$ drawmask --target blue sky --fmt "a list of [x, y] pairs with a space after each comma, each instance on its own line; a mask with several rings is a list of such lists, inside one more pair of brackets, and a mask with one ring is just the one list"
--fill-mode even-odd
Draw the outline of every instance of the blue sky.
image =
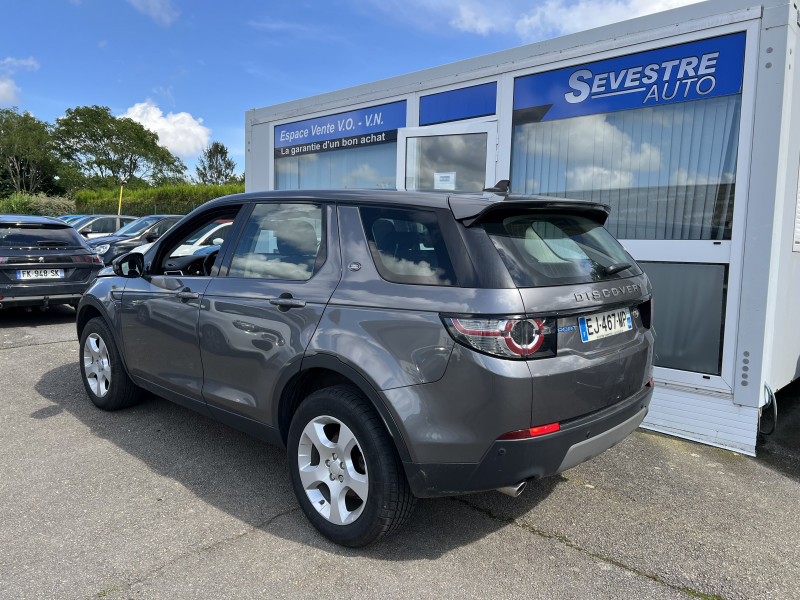
[[68, 108], [93, 104], [109, 106], [114, 114], [130, 116], [158, 133], [161, 142], [185, 161], [191, 175], [197, 157], [211, 140], [227, 145], [240, 173], [244, 168], [244, 111], [395, 76], [689, 3], [693, 0], [292, 0], [280, 2], [241, 0], [30, 0], [3, 3], [3, 34], [0, 40], [0, 107], [15, 106], [52, 123]]

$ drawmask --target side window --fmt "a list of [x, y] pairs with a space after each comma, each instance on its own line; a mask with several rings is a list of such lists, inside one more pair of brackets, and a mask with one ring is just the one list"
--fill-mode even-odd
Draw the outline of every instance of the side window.
[[458, 284], [447, 248], [444, 241], [436, 212], [428, 210], [408, 209], [389, 209], [382, 207], [361, 207], [360, 212], [362, 222], [374, 263], [382, 278], [392, 283], [450, 286], [457, 286]]
[[233, 257], [228, 275], [232, 277], [293, 281], [309, 280], [325, 261], [325, 250], [322, 206], [313, 204], [293, 204], [287, 203], [275, 204], [265, 203], [256, 205], [245, 227]]
[[178, 221], [168, 220], [164, 220], [159, 223], [152, 229], [151, 233], [153, 233], [160, 237], [174, 225]]
[[113, 233], [118, 229], [117, 224], [117, 217], [111, 218], [103, 218], [99, 219], [92, 224], [91, 228], [93, 233]]
[[[179, 275], [206, 276], [211, 274], [220, 246], [213, 246], [202, 248], [195, 246], [192, 242], [222, 220], [226, 222], [233, 222], [241, 206], [230, 206], [213, 209], [202, 215], [195, 218], [167, 237], [158, 252], [159, 266], [154, 269], [154, 273], [162, 273], [166, 275]], [[158, 225], [163, 234], [174, 226], [178, 220], [170, 220]]]

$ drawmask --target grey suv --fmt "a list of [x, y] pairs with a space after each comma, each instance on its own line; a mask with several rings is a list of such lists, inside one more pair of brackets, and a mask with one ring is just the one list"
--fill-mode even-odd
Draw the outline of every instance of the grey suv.
[[[651, 287], [644, 273], [604, 227], [607, 205], [545, 198], [494, 195], [468, 196], [381, 191], [297, 191], [242, 194], [215, 199], [189, 214], [145, 253], [124, 254], [83, 296], [77, 318], [82, 376], [89, 397], [101, 409], [114, 410], [132, 404], [142, 388], [288, 449], [291, 482], [304, 512], [318, 530], [333, 541], [347, 546], [362, 546], [397, 528], [410, 514], [416, 499], [496, 489], [518, 496], [528, 480], [566, 470], [620, 442], [643, 421], [652, 395]], [[219, 248], [202, 255], [179, 256], [174, 252], [199, 230], [220, 219], [232, 219], [231, 229]]]

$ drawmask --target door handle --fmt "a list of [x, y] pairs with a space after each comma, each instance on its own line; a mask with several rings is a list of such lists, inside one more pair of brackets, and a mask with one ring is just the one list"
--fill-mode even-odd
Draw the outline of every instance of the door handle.
[[179, 299], [184, 300], [195, 299], [199, 298], [199, 293], [195, 292], [185, 289], [186, 290], [178, 291], [176, 295]]
[[301, 299], [280, 297], [278, 298], [272, 298], [268, 301], [272, 304], [287, 309], [296, 307], [300, 308], [306, 306], [306, 301]]

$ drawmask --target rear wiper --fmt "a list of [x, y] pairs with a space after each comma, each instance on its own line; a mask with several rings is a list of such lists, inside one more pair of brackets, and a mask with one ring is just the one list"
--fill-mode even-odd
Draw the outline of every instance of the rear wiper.
[[70, 244], [64, 241], [48, 240], [41, 240], [37, 242], [37, 246], [67, 246]]
[[632, 267], [631, 263], [621, 262], [623, 263], [618, 263], [607, 266], [603, 272], [607, 275], [612, 275]]

